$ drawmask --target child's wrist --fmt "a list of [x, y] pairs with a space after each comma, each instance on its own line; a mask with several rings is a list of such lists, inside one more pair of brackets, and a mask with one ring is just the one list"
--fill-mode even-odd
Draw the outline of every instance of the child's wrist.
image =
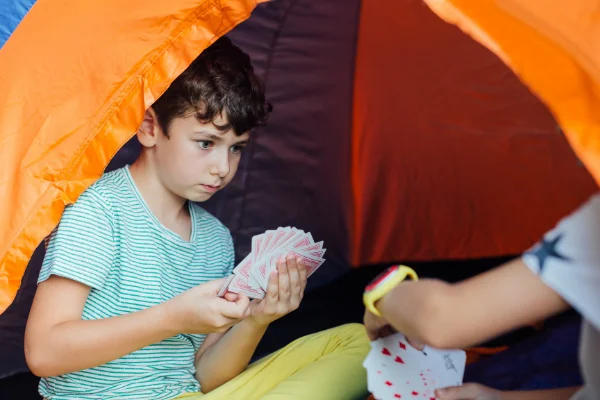
[[169, 300], [156, 306], [159, 311], [159, 317], [158, 323], [169, 331], [170, 336], [176, 335], [185, 331], [185, 327], [182, 322], [185, 320], [181, 315], [181, 308], [178, 306], [176, 301], [177, 297]]
[[255, 318], [257, 317], [250, 316], [246, 318], [241, 322], [249, 326], [250, 328], [258, 330], [266, 330], [272, 321], [266, 321]]

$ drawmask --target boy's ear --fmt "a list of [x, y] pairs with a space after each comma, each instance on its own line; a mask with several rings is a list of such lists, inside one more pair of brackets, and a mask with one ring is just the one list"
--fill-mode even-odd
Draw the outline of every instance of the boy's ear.
[[159, 135], [163, 134], [159, 124], [155, 113], [152, 107], [149, 107], [146, 111], [142, 122], [138, 129], [137, 134], [138, 139], [142, 146], [147, 147], [153, 147], [156, 143], [157, 139]]

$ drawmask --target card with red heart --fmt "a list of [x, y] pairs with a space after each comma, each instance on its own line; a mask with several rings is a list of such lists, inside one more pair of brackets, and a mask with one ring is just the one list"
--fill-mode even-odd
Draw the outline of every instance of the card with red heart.
[[383, 400], [390, 399], [421, 399], [426, 400], [435, 399], [434, 393], [435, 389], [450, 386], [461, 385], [466, 361], [466, 352], [459, 350], [442, 350], [426, 347], [422, 350], [417, 350], [408, 343], [404, 335], [398, 333], [375, 341], [371, 343], [372, 348], [363, 365], [367, 370], [369, 389], [375, 398]]

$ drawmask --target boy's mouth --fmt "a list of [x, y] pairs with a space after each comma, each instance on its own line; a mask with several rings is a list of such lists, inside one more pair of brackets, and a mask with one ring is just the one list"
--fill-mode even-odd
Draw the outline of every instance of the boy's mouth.
[[205, 191], [213, 193], [219, 190], [220, 186], [216, 186], [201, 184], [201, 185]]

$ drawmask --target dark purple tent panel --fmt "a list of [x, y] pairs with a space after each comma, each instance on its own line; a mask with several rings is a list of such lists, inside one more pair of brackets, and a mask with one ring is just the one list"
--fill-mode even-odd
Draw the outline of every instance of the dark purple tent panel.
[[239, 258], [249, 252], [251, 237], [266, 230], [289, 225], [311, 232], [316, 240], [324, 240], [327, 248], [327, 262], [310, 281], [311, 287], [333, 280], [348, 270], [348, 222], [351, 192], [349, 179], [350, 153], [349, 133], [351, 120], [353, 71], [360, 0], [336, 0], [324, 2], [300, 0], [275, 2], [266, 7], [257, 8], [252, 17], [229, 34], [233, 41], [250, 54], [259, 75], [264, 79], [269, 100], [275, 108], [267, 126], [255, 132], [237, 176], [229, 187], [210, 201], [207, 207], [232, 230]]

